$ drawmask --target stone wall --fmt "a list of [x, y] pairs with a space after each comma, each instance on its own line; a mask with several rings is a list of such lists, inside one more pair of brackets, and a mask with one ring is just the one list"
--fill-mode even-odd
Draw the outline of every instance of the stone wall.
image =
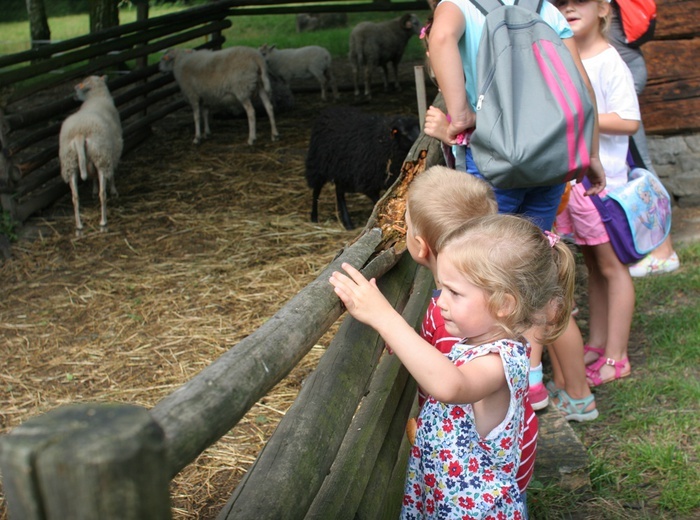
[[700, 207], [700, 133], [686, 135], [668, 136], [647, 136], [649, 151], [655, 170], [674, 199], [674, 203], [681, 207]]

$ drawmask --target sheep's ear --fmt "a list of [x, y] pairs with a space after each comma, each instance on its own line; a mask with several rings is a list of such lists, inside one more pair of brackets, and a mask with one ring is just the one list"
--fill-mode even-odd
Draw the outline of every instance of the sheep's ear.
[[392, 128], [392, 130], [391, 134], [392, 138], [394, 138], [399, 134], [399, 130], [396, 128]]
[[100, 79], [105, 82], [107, 82], [107, 75], [104, 75], [100, 76]]

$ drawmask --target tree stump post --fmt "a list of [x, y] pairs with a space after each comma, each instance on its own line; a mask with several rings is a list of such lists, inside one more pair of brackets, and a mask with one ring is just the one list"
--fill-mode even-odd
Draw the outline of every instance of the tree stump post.
[[171, 518], [169, 495], [169, 477], [166, 463], [163, 431], [146, 410], [137, 406], [117, 404], [80, 404], [61, 407], [27, 421], [0, 439], [0, 469], [10, 518], [26, 520], [64, 519], [83, 520], [95, 519], [108, 520], [128, 518], [134, 520], [158, 520]]

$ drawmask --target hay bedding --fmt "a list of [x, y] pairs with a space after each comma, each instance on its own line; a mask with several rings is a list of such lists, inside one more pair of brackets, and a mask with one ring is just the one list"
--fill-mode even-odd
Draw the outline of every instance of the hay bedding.
[[[189, 108], [172, 115], [154, 127], [154, 135], [123, 159], [116, 176], [120, 197], [108, 201], [109, 233], [98, 233], [99, 203], [91, 199], [88, 186], [81, 198], [85, 235], [76, 240], [70, 196], [28, 226], [34, 237], [14, 244], [14, 258], [1, 266], [0, 328], [2, 333], [0, 380], [0, 433], [5, 433], [29, 418], [64, 404], [79, 402], [127, 402], [150, 408], [258, 327], [315, 277], [359, 231], [345, 231], [336, 216], [333, 186], [327, 185], [321, 196], [319, 225], [308, 222], [311, 195], [304, 179], [304, 157], [314, 115], [325, 106], [316, 92], [296, 95], [296, 107], [277, 116], [282, 141], [271, 143], [267, 118], [258, 115], [258, 143], [248, 148], [246, 120], [212, 120], [213, 136], [198, 147], [192, 145], [193, 127]], [[230, 432], [178, 475], [172, 482], [173, 517], [178, 519], [214, 518], [296, 396], [305, 377], [312, 371], [332, 336], [331, 330], [297, 367]], [[403, 68], [405, 90], [400, 95], [376, 92], [373, 101], [360, 105], [364, 110], [388, 113], [415, 113], [415, 91], [411, 86], [413, 67]], [[372, 204], [362, 195], [348, 195], [348, 206], [356, 224], [367, 221]], [[344, 91], [340, 102], [354, 103], [351, 92]], [[0, 519], [8, 518], [0, 495]]]

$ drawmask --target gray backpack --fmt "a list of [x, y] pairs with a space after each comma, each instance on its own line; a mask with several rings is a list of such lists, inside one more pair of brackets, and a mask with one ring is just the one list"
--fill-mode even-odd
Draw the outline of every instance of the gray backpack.
[[573, 179], [589, 167], [595, 112], [587, 90], [570, 53], [557, 34], [539, 15], [543, 0], [516, 0], [516, 5], [503, 5], [500, 0], [470, 0], [486, 17], [477, 57], [477, 84], [476, 127], [471, 139], [472, 154], [480, 173], [494, 186], [500, 188], [519, 188], [556, 185]]

